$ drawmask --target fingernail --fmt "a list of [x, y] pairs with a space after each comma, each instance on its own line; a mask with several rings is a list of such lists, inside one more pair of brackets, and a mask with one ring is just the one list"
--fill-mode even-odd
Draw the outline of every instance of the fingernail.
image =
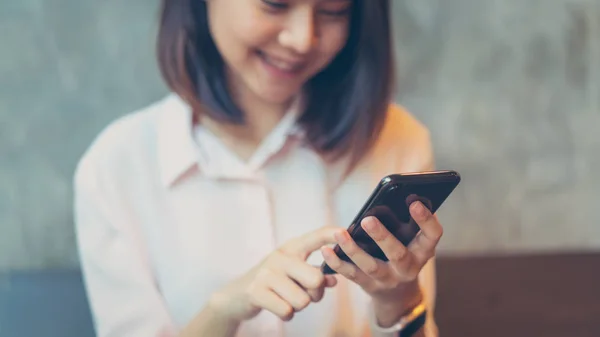
[[416, 214], [420, 217], [425, 217], [427, 211], [425, 207], [420, 201], [417, 201], [413, 203], [412, 207]]
[[376, 225], [376, 224], [373, 218], [371, 217], [367, 217], [362, 220], [362, 225], [364, 229], [368, 231], [372, 231], [375, 229]]

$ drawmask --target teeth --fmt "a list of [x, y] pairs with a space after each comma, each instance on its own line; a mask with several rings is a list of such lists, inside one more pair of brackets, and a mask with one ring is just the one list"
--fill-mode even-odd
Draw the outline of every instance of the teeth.
[[272, 59], [268, 56], [269, 55], [263, 54], [266, 61], [272, 65], [284, 71], [294, 71], [298, 69], [299, 69], [300, 65], [296, 64], [289, 63], [284, 61]]

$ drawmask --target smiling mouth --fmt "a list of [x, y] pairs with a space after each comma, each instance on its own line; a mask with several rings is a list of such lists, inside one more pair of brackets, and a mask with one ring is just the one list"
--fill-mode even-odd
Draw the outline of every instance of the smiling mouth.
[[286, 60], [273, 56], [271, 56], [264, 52], [258, 49], [257, 54], [264, 62], [280, 71], [292, 74], [298, 73], [305, 67], [305, 62], [301, 62]]

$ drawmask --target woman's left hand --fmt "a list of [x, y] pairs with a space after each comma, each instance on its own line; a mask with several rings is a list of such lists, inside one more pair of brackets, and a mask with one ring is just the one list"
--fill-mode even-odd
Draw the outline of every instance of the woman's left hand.
[[379, 220], [374, 217], [364, 218], [360, 224], [363, 228], [378, 245], [385, 254], [389, 261], [385, 262], [373, 257], [360, 248], [345, 229], [336, 234], [336, 239], [340, 247], [355, 264], [342, 261], [330, 247], [323, 247], [322, 252], [324, 259], [331, 268], [341, 275], [360, 285], [372, 298], [375, 304], [392, 308], [397, 308], [398, 311], [407, 310], [421, 301], [422, 296], [418, 282], [418, 276], [422, 268], [435, 254], [435, 250], [443, 232], [442, 227], [435, 216], [419, 201], [414, 201], [409, 208], [412, 217], [420, 227], [420, 231], [407, 247], [403, 244], [383, 226]]

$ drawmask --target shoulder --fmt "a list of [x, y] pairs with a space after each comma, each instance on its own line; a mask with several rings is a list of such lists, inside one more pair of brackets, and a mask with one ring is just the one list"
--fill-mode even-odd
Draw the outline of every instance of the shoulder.
[[133, 169], [132, 165], [138, 163], [143, 165], [155, 148], [158, 118], [165, 105], [165, 100], [160, 100], [140, 109], [128, 113], [112, 121], [98, 133], [84, 152], [78, 162], [75, 171], [75, 180], [80, 179], [85, 176], [110, 174], [116, 176], [121, 172]]
[[411, 113], [405, 108], [398, 104], [393, 103], [389, 105], [385, 122], [372, 150], [370, 159], [380, 163], [383, 167], [388, 167], [388, 170], [398, 172], [408, 172], [423, 171], [431, 169], [433, 165], [433, 151], [429, 129]]
[[402, 139], [412, 139], [418, 141], [427, 141], [429, 138], [429, 131], [427, 127], [403, 106], [396, 103], [391, 103], [388, 108], [387, 116], [382, 134], [385, 138]]

